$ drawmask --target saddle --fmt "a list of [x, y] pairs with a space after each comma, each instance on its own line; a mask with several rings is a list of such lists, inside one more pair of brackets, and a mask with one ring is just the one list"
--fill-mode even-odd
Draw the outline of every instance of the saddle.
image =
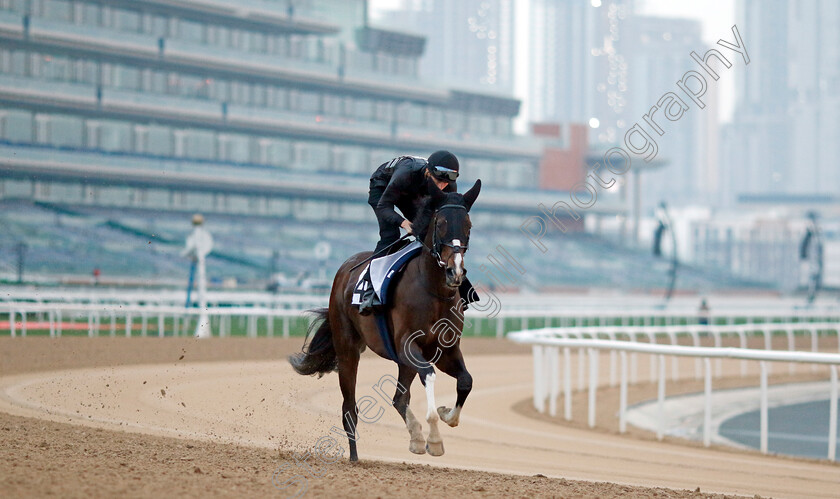
[[390, 254], [371, 260], [359, 275], [351, 300], [351, 305], [359, 305], [368, 285], [366, 274], [369, 274], [374, 290], [383, 307], [389, 305], [389, 290], [390, 284], [396, 275], [403, 270], [408, 262], [422, 251], [422, 244], [418, 241], [413, 241]]

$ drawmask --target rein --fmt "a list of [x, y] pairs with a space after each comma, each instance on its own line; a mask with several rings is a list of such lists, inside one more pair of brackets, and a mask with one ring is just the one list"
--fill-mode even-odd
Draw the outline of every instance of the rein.
[[454, 245], [449, 243], [445, 243], [438, 240], [437, 227], [437, 217], [439, 212], [445, 209], [461, 209], [466, 211], [466, 207], [460, 205], [448, 204], [442, 206], [436, 210], [434, 217], [433, 238], [432, 247], [427, 246], [423, 240], [417, 239], [421, 244], [430, 254], [435, 260], [440, 269], [446, 267], [446, 262], [442, 261], [440, 253], [441, 247], [446, 246], [451, 248], [456, 253], [465, 253], [468, 248], [468, 245]]

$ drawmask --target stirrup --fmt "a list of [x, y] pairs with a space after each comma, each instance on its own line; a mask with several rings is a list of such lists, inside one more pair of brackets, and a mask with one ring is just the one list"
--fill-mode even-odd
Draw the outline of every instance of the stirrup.
[[359, 307], [359, 314], [363, 316], [369, 315], [373, 312], [375, 308], [381, 306], [381, 302], [377, 297], [375, 292], [371, 287], [362, 298]]

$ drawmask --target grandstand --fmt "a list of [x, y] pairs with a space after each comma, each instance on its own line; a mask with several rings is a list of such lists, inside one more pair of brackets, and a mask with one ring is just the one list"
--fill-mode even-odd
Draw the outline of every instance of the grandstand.
[[[472, 214], [475, 229], [469, 261], [474, 282], [489, 282], [479, 269], [485, 257], [501, 243], [520, 260], [527, 273], [511, 287], [533, 289], [590, 288], [645, 290], [665, 287], [665, 268], [650, 257], [582, 233], [549, 234], [546, 255], [534, 250], [518, 229], [541, 203], [551, 206], [585, 175], [586, 129], [543, 124], [540, 136], [514, 135], [512, 125], [521, 103], [510, 96], [443, 87], [417, 69], [426, 40], [421, 36], [369, 26], [365, 0], [299, 0], [290, 11], [286, 1], [192, 0], [165, 3], [155, 0], [1, 0], [0, 11], [0, 221], [5, 236], [0, 244], [0, 271], [7, 282], [16, 280], [21, 247], [26, 280], [89, 282], [94, 269], [100, 270], [102, 282], [183, 286], [189, 267], [179, 255], [193, 212], [204, 213], [217, 245], [207, 264], [211, 283], [263, 288], [274, 272], [299, 280], [304, 276], [328, 279], [347, 255], [374, 247], [377, 232], [367, 200], [368, 176], [375, 166], [400, 154], [425, 155], [444, 147], [460, 156], [462, 167], [461, 190], [480, 177], [484, 188]], [[677, 285], [683, 289], [741, 288], [752, 284], [707, 270], [684, 270]], [[627, 197], [607, 190], [583, 216], [627, 219]], [[324, 240], [334, 248], [327, 262], [313, 258], [313, 247]], [[567, 219], [572, 230], [582, 230], [584, 221]]]
[[[191, 228], [188, 213], [135, 210], [82, 206], [67, 207], [26, 201], [6, 201], [1, 204], [0, 224], [9, 241], [26, 241], [26, 271], [35, 275], [61, 277], [66, 281], [86, 281], [95, 267], [101, 269], [103, 282], [135, 279], [149, 283], [181, 285], [187, 281], [188, 263], [178, 255]], [[209, 216], [207, 226], [214, 236], [215, 248], [208, 261], [208, 273], [215, 286], [234, 278], [242, 287], [266, 287], [272, 270], [290, 277], [306, 274], [315, 277], [323, 266], [328, 280], [344, 259], [356, 252], [370, 250], [378, 239], [372, 213], [367, 223], [323, 222], [315, 225], [290, 218], [220, 215]], [[582, 233], [559, 234], [544, 240], [549, 250], [544, 254], [534, 250], [527, 238], [518, 231], [482, 227], [487, 218], [478, 215], [467, 261], [471, 276], [478, 283], [491, 284], [491, 278], [479, 268], [500, 243], [526, 270], [511, 287], [532, 290], [567, 290], [593, 288], [630, 291], [645, 291], [664, 288], [667, 282], [668, 263], [654, 258], [643, 251], [632, 251], [595, 236]], [[677, 288], [687, 290], [708, 290], [759, 288], [763, 286], [710, 269], [682, 267]], [[5, 244], [0, 247], [0, 265], [9, 280], [16, 263], [14, 244]], [[317, 259], [313, 250], [319, 241], [329, 242], [333, 250], [325, 263]]]

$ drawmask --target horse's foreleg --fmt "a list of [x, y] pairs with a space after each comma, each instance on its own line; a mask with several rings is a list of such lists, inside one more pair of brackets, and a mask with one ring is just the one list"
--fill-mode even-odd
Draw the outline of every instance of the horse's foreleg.
[[412, 453], [419, 454], [425, 454], [425, 440], [422, 434], [422, 429], [421, 425], [412, 412], [409, 406], [410, 400], [410, 387], [417, 372], [410, 367], [400, 364], [399, 369], [398, 384], [393, 401], [394, 406], [404, 421], [410, 436], [410, 444], [409, 449]]
[[440, 456], [444, 454], [444, 449], [438, 426], [439, 417], [435, 409], [434, 392], [435, 371], [431, 364], [424, 358], [420, 349], [414, 342], [410, 342], [400, 349], [400, 360], [404, 363], [415, 368], [425, 388], [427, 400], [427, 409], [426, 420], [429, 425], [429, 433], [426, 443], [426, 451], [433, 456]]
[[437, 365], [442, 371], [456, 379], [456, 383], [457, 399], [454, 407], [450, 409], [443, 406], [437, 408], [438, 416], [447, 424], [452, 427], [456, 427], [459, 423], [459, 416], [466, 399], [472, 388], [472, 377], [466, 369], [460, 352], [453, 353], [455, 354], [442, 356]]
[[343, 398], [342, 411], [342, 420], [344, 429], [348, 437], [350, 452], [350, 461], [358, 461], [356, 444], [357, 436], [357, 423], [358, 419], [356, 410], [355, 389], [359, 356], [358, 352], [352, 352], [339, 358], [339, 382]]

